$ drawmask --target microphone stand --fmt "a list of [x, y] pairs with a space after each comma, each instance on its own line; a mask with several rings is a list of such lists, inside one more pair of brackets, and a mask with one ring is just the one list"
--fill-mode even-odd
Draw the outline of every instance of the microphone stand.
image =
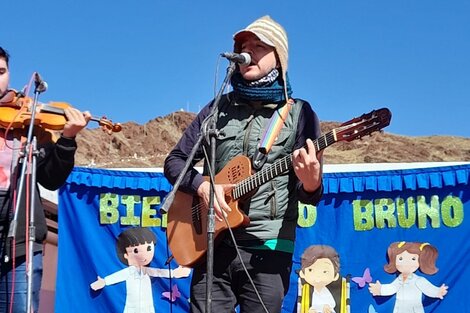
[[[8, 235], [9, 242], [12, 243], [10, 250], [15, 249], [15, 238], [17, 234], [18, 218], [19, 211], [22, 203], [22, 198], [25, 182], [25, 178], [27, 174], [31, 174], [30, 185], [30, 189], [31, 195], [29, 205], [29, 212], [28, 231], [29, 236], [27, 245], [29, 256], [27, 260], [27, 299], [26, 312], [34, 312], [32, 305], [33, 266], [32, 261], [34, 252], [33, 247], [36, 239], [35, 232], [36, 228], [35, 223], [35, 216], [36, 178], [37, 157], [40, 153], [37, 149], [37, 141], [35, 136], [33, 137], [34, 124], [39, 94], [47, 90], [47, 84], [38, 77], [40, 76], [36, 73], [35, 87], [33, 103], [31, 109], [31, 121], [28, 127], [27, 139], [24, 148], [24, 152], [20, 153], [20, 163], [22, 163], [19, 183], [17, 187], [17, 193], [15, 205], [14, 215], [10, 224]], [[10, 258], [7, 253], [4, 260], [8, 262]], [[31, 162], [29, 162], [29, 155], [33, 156]], [[28, 208], [25, 202], [25, 210]]]
[[209, 202], [207, 225], [207, 251], [206, 264], [207, 268], [206, 289], [206, 313], [210, 313], [212, 300], [211, 295], [213, 280], [214, 246], [215, 222], [214, 202], [215, 194], [214, 188], [215, 184], [214, 170], [215, 166], [216, 140], [220, 133], [216, 128], [219, 103], [224, 91], [228, 85], [232, 76], [236, 69], [236, 62], [230, 61], [225, 78], [213, 102], [213, 106], [210, 113], [202, 123], [198, 139], [189, 156], [182, 171], [178, 177], [174, 185], [172, 190], [165, 199], [160, 209], [160, 213], [167, 213], [174, 199], [175, 194], [195, 155], [204, 137], [210, 146], [210, 153], [209, 160], [205, 160], [209, 168], [210, 187]]

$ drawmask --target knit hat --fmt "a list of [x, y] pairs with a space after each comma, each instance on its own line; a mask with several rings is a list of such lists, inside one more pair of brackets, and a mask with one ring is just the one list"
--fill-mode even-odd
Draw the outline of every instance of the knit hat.
[[241, 49], [241, 44], [240, 40], [247, 33], [251, 33], [255, 35], [264, 43], [274, 48], [279, 58], [282, 72], [282, 76], [285, 85], [286, 79], [286, 74], [288, 66], [288, 41], [286, 32], [282, 26], [271, 18], [270, 16], [266, 15], [256, 20], [244, 29], [237, 32], [233, 35], [234, 43], [234, 52], [240, 53]]

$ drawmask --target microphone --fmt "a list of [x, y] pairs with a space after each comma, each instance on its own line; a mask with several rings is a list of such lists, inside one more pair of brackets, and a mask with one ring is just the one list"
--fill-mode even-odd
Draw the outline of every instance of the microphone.
[[235, 63], [237, 63], [240, 65], [249, 65], [251, 62], [251, 58], [250, 54], [244, 52], [239, 54], [238, 53], [234, 53], [226, 52], [225, 53], [221, 53], [221, 57], [222, 56]]
[[46, 83], [39, 74], [38, 72], [35, 72], [34, 76], [35, 88], [35, 92], [41, 93], [46, 91], [48, 87], [47, 81]]

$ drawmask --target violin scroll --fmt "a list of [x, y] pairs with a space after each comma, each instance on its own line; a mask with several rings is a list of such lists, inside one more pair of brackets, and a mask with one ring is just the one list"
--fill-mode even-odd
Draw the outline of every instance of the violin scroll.
[[114, 123], [110, 120], [104, 116], [99, 119], [93, 118], [92, 116], [91, 120], [98, 122], [99, 126], [101, 127], [103, 131], [105, 131], [109, 134], [111, 134], [115, 132], [120, 132], [122, 129], [122, 125], [119, 123]]

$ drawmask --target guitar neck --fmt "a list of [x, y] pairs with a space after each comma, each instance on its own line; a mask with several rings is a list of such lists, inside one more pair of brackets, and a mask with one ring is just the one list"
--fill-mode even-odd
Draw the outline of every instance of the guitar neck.
[[[249, 193], [274, 178], [290, 170], [292, 166], [292, 158], [293, 154], [292, 153], [282, 158], [277, 160], [270, 166], [266, 167], [247, 178], [237, 183], [232, 192], [233, 199], [238, 199]], [[335, 128], [333, 130], [321, 136], [312, 142], [318, 152], [331, 145], [337, 141]]]

